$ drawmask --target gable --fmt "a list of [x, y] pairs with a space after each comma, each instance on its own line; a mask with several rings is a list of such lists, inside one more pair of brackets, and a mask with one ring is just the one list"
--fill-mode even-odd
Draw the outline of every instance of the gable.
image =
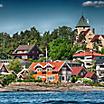
[[8, 73], [8, 71], [6, 67], [4, 66], [6, 65], [2, 65], [2, 67], [0, 69], [0, 73], [4, 72]]
[[71, 71], [71, 68], [66, 62], [61, 66], [59, 71]]
[[40, 49], [39, 50], [39, 46], [38, 48], [35, 44], [30, 50], [29, 53], [36, 54], [41, 54], [42, 53]]

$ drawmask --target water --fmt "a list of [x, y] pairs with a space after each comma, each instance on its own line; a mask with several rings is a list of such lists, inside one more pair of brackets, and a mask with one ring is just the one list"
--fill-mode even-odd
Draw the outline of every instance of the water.
[[10, 92], [0, 93], [0, 104], [104, 104], [104, 92], [98, 91], [97, 92], [95, 91], [93, 92]]

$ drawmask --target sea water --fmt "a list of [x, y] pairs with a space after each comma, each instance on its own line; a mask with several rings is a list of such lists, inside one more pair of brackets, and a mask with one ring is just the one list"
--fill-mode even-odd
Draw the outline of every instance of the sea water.
[[0, 93], [0, 104], [104, 104], [104, 92], [100, 91], [86, 92], [82, 92], [72, 91], [70, 92], [6, 92]]

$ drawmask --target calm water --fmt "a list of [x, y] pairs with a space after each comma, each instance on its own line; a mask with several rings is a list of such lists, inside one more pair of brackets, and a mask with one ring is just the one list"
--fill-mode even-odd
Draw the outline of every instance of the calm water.
[[104, 104], [104, 92], [8, 92], [6, 93], [0, 93], [0, 104]]

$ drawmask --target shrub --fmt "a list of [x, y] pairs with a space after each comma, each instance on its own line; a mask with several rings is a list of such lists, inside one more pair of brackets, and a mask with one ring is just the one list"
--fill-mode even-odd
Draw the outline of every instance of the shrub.
[[4, 86], [8, 85], [12, 82], [15, 81], [16, 77], [14, 74], [11, 74], [7, 75], [3, 75], [1, 83], [3, 87]]
[[93, 85], [94, 83], [94, 81], [89, 78], [82, 78], [82, 80], [84, 84]]

